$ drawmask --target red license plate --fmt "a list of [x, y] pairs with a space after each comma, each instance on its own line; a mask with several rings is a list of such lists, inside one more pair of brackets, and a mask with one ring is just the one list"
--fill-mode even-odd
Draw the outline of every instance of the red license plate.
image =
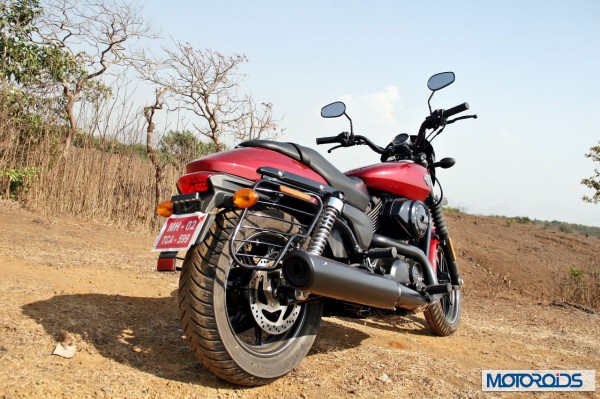
[[180, 215], [173, 215], [168, 218], [162, 227], [160, 232], [154, 243], [152, 252], [167, 252], [186, 251], [195, 243], [202, 226], [206, 219], [206, 214], [197, 211], [196, 213]]

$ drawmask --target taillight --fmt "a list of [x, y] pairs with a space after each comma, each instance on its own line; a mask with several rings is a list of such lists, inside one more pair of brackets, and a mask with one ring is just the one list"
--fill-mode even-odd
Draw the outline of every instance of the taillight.
[[209, 190], [209, 178], [217, 173], [213, 172], [195, 172], [193, 173], [187, 174], [180, 177], [177, 183], [179, 190], [182, 194], [187, 194], [197, 192], [203, 192]]

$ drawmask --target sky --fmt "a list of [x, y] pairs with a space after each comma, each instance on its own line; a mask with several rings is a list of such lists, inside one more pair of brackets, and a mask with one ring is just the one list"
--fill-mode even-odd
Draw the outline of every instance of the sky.
[[365, 135], [383, 147], [398, 133], [416, 133], [423, 119], [428, 115], [427, 100], [430, 94], [425, 83], [436, 72], [454, 71], [456, 83], [434, 94], [432, 108], [449, 108], [466, 101], [478, 118], [452, 124], [433, 142], [437, 158], [454, 157], [457, 165], [437, 173], [450, 205], [471, 213], [516, 216], [600, 226], [600, 205], [585, 204], [580, 197], [593, 193], [579, 182], [594, 174], [594, 163], [583, 155], [600, 140], [600, 1], [593, 1], [409, 1], [263, 1], [145, 0], [143, 15], [164, 37], [229, 54], [245, 54], [249, 60], [240, 70], [247, 76], [240, 89], [259, 102], [271, 102], [285, 134], [281, 139], [316, 148], [342, 171], [380, 162], [378, 156], [365, 146], [326, 152], [329, 146], [315, 146], [316, 137], [332, 136], [350, 128], [345, 118], [321, 119], [320, 108], [333, 101], [344, 100], [356, 134]]

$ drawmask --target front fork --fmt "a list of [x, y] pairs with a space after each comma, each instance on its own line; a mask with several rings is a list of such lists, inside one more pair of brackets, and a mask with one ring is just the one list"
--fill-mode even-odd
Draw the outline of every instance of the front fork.
[[[452, 286], [458, 286], [462, 285], [462, 280], [459, 273], [456, 259], [456, 255], [451, 240], [449, 236], [448, 227], [446, 223], [441, 204], [441, 201], [436, 201], [430, 196], [427, 201], [430, 209], [434, 227], [439, 241], [439, 245], [441, 245], [447, 262]], [[435, 251], [432, 255], [435, 256]]]

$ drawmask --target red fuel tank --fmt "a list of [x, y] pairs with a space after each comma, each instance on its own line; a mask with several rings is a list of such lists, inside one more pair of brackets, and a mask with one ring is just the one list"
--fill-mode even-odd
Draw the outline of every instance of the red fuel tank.
[[324, 184], [328, 184], [319, 174], [307, 166], [281, 153], [264, 148], [252, 147], [245, 147], [217, 153], [192, 161], [186, 165], [186, 173], [190, 173], [204, 171], [216, 171], [238, 176], [255, 181], [259, 180], [262, 177], [255, 171], [260, 167], [267, 166], [283, 170], [318, 182]]
[[364, 181], [368, 189], [373, 189], [387, 192], [413, 200], [425, 200], [431, 191], [432, 186], [431, 177], [427, 169], [423, 166], [410, 161], [402, 161], [400, 162], [392, 162], [377, 164], [356, 169], [346, 172], [345, 175], [359, 177]]

